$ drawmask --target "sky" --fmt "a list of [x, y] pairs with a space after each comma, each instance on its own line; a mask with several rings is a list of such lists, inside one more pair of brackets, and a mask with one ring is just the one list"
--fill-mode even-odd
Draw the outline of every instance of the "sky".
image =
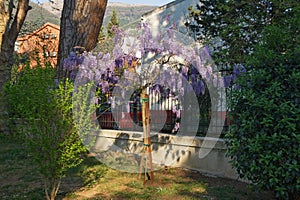
[[150, 5], [161, 6], [173, 1], [175, 0], [107, 0], [110, 2], [117, 2], [131, 4], [141, 4]]
[[[131, 4], [141, 4], [150, 5], [161, 6], [173, 1], [175, 0], [107, 0], [110, 2], [117, 2]], [[49, 0], [47, 0], [32, 0], [35, 2], [45, 2]], [[62, 1], [64, 0], [60, 0]]]

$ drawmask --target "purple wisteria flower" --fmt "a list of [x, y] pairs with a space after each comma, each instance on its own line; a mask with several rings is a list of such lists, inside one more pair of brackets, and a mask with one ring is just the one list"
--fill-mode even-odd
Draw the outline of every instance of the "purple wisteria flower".
[[155, 94], [157, 95], [161, 93], [161, 89], [160, 85], [157, 84], [155, 85], [154, 86], [150, 88], [154, 93]]
[[240, 64], [236, 64], [234, 67], [233, 72], [235, 75], [240, 75], [241, 73], [245, 73], [247, 71], [245, 67], [244, 66]]
[[189, 70], [190, 69], [186, 66], [182, 66], [182, 70], [181, 71], [184, 76], [187, 77]]
[[238, 88], [236, 84], [235, 83], [238, 76], [246, 72], [247, 71], [245, 67], [244, 66], [240, 64], [236, 64], [233, 69], [233, 73], [229, 75], [224, 76], [223, 79], [223, 84], [225, 88], [227, 88], [231, 86], [231, 85], [235, 86], [233, 87], [234, 89]]
[[226, 88], [230, 87], [232, 79], [232, 75], [226, 75], [226, 77], [225, 75], [223, 79], [224, 83], [224, 87]]
[[[114, 95], [114, 100], [126, 108], [127, 112], [130, 112], [126, 99], [129, 92], [133, 93], [132, 89], [140, 89], [147, 86], [153, 94], [158, 94], [169, 98], [171, 94], [178, 99], [183, 99], [184, 95], [190, 92], [197, 96], [204, 95], [206, 91], [206, 87], [205, 83], [212, 79], [214, 80], [212, 64], [207, 62], [203, 62], [203, 57], [209, 62], [209, 53], [207, 47], [202, 50], [201, 56], [198, 49], [191, 45], [187, 45], [188, 41], [183, 41], [183, 38], [178, 38], [175, 25], [165, 29], [159, 30], [155, 36], [151, 28], [147, 23], [140, 23], [139, 28], [132, 37], [128, 35], [122, 30], [118, 29], [114, 29], [115, 34], [114, 41], [114, 48], [111, 54], [97, 53], [88, 53], [83, 61], [80, 69], [82, 78], [87, 78], [98, 86], [100, 91], [107, 94], [107, 101], [110, 101], [109, 95]], [[177, 119], [174, 129], [176, 131], [179, 129], [182, 110], [181, 106], [176, 105], [172, 110]], [[71, 53], [70, 58], [69, 68], [73, 70], [74, 61], [76, 56]], [[155, 70], [163, 72], [156, 76]], [[142, 67], [136, 67], [137, 63]], [[159, 79], [159, 83], [154, 82]]]
[[124, 66], [124, 62], [123, 64], [124, 60], [121, 58], [119, 58], [115, 60], [115, 64], [116, 68], [120, 68], [119, 69], [123, 67]]
[[116, 46], [113, 50], [113, 57], [117, 60], [119, 60], [123, 58], [124, 54], [123, 50], [122, 50], [121, 46], [117, 45]]
[[103, 85], [98, 85], [101, 86], [102, 90], [103, 93], [109, 92], [109, 85], [108, 81], [105, 81], [101, 84]]
[[172, 128], [172, 133], [176, 133], [179, 129], [180, 127], [180, 123], [178, 122], [176, 122], [173, 129]]
[[236, 80], [237, 76], [241, 75], [241, 74], [246, 72], [246, 68], [242, 65], [241, 64], [237, 64], [234, 66], [232, 79], [234, 83]]
[[69, 57], [65, 59], [64, 60], [64, 64], [63, 64], [65, 69], [69, 71], [73, 70], [76, 66], [77, 65], [76, 60], [77, 60], [77, 56], [76, 56], [75, 52], [70, 52]]
[[196, 81], [192, 83], [192, 86], [196, 95], [196, 96], [200, 96], [200, 94], [204, 95], [205, 91], [205, 85], [202, 80], [198, 80], [196, 83]]

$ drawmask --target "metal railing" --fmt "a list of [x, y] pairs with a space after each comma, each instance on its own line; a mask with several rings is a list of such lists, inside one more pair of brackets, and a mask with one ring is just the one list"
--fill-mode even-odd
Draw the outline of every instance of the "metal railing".
[[[133, 131], [142, 130], [142, 115], [139, 94], [134, 94], [134, 98], [130, 99], [129, 105], [125, 105], [121, 112], [114, 113], [111, 109], [110, 104], [106, 103], [102, 104], [100, 108], [97, 111], [98, 121], [101, 128], [106, 129], [124, 130]], [[226, 104], [227, 93], [230, 88], [227, 88], [225, 93], [220, 93], [220, 99], [218, 107], [220, 107], [216, 116], [218, 117], [211, 119], [211, 100], [208, 92], [204, 95], [199, 95], [198, 100], [200, 113], [193, 113], [185, 118], [188, 122], [188, 126], [193, 128], [197, 127], [197, 136], [205, 136], [210, 125], [214, 126], [214, 124], [221, 124], [210, 120], [221, 120], [224, 121], [222, 134], [226, 132], [230, 123], [227, 114], [228, 113], [227, 106], [221, 104]], [[168, 94], [170, 95], [150, 93], [150, 127], [152, 131], [158, 131], [164, 133], [174, 134], [173, 130], [175, 123], [181, 120], [177, 118], [175, 113], [172, 112], [172, 107], [179, 103], [174, 100], [174, 95]], [[230, 73], [229, 69], [225, 67], [219, 72], [223, 75]], [[199, 119], [199, 123], [194, 119]]]

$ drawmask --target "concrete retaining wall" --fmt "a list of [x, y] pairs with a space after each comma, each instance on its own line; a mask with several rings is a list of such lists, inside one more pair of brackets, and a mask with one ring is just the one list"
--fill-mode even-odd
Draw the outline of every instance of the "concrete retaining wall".
[[[167, 134], [156, 134], [152, 133], [151, 135], [153, 163], [159, 166], [169, 166], [182, 167], [199, 171], [206, 174], [234, 179], [239, 178], [236, 172], [230, 165], [226, 156], [225, 158], [226, 148], [223, 139], [212, 138], [194, 137], [179, 136]], [[144, 145], [143, 144], [143, 136], [141, 132], [136, 132], [112, 130], [101, 130], [96, 142], [95, 148], [98, 151], [116, 151], [137, 154], [142, 154]]]

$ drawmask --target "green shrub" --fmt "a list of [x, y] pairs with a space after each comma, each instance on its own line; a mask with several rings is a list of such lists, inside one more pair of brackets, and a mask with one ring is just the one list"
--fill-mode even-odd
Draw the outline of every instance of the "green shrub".
[[[72, 94], [74, 97], [74, 88], [73, 83], [67, 80], [57, 85], [55, 82], [55, 69], [48, 67], [38, 67], [33, 69], [26, 68], [18, 75], [15, 83], [10, 83], [6, 85], [5, 90], [6, 97], [9, 107], [10, 116], [15, 119], [18, 119], [18, 126], [19, 136], [27, 147], [33, 161], [38, 167], [43, 177], [47, 199], [54, 199], [58, 191], [62, 177], [64, 177], [67, 169], [76, 166], [82, 162], [82, 158], [81, 154], [87, 150], [83, 145], [78, 133], [78, 127], [82, 130], [81, 126], [85, 126], [85, 131], [89, 130], [86, 124], [76, 126], [74, 122], [72, 111], [74, 104]], [[88, 118], [94, 108], [92, 105], [91, 107], [82, 110], [82, 118]], [[91, 87], [87, 84], [84, 91]]]
[[[299, 22], [292, 21], [284, 21], [280, 24], [275, 24], [267, 26], [264, 30], [261, 42], [255, 47], [253, 55], [247, 59], [248, 72], [238, 77], [235, 88], [232, 92], [231, 100], [229, 105], [230, 109], [232, 126], [226, 136], [228, 140], [228, 156], [232, 159], [232, 163], [242, 178], [248, 179], [260, 188], [274, 191], [277, 198], [284, 199], [300, 199], [300, 105], [300, 51]], [[298, 34], [294, 33], [298, 30]]]

